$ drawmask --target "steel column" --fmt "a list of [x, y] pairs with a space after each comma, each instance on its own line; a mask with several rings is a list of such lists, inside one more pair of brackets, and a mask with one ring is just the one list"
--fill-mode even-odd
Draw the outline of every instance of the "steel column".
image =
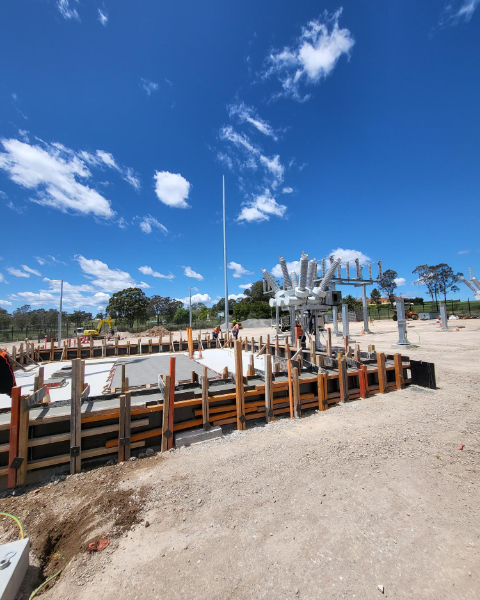
[[349, 330], [348, 309], [348, 305], [346, 304], [342, 304], [342, 322], [343, 336], [344, 338], [349, 335]]
[[370, 333], [370, 331], [368, 327], [368, 307], [367, 302], [366, 285], [362, 286], [362, 306], [363, 310], [364, 332], [366, 333]]

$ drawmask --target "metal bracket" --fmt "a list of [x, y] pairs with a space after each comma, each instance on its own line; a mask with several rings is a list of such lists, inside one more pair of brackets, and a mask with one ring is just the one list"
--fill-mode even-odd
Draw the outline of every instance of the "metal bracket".
[[72, 457], [76, 457], [80, 456], [80, 446], [72, 446], [70, 449], [70, 456]]
[[273, 417], [274, 415], [274, 411], [271, 407], [268, 411], [268, 415], [269, 417]]
[[119, 438], [119, 446], [125, 446], [130, 442], [130, 438], [124, 437], [123, 438]]
[[6, 568], [10, 565], [11, 561], [10, 559], [14, 556], [16, 555], [16, 551], [11, 551], [7, 552], [0, 560], [0, 570], [2, 570]]
[[162, 434], [164, 435], [166, 439], [170, 439], [172, 437], [173, 433], [168, 429]]
[[239, 420], [242, 424], [246, 422], [246, 417], [243, 415], [242, 414], [239, 418]]
[[24, 460], [24, 458], [22, 457], [14, 457], [9, 467], [15, 470], [18, 470], [22, 464]]

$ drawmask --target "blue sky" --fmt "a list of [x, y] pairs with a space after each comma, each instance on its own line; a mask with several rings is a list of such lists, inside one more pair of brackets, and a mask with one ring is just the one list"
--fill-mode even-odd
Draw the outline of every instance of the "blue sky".
[[[335, 251], [346, 258], [383, 261], [383, 267], [398, 271], [401, 293], [427, 296], [425, 289], [414, 285], [412, 271], [418, 264], [446, 262], [459, 271], [480, 273], [479, 217], [480, 51], [480, 0], [429, 2], [386, 0], [341, 3], [333, 1], [208, 3], [111, 0], [5, 0], [1, 3], [0, 154], [0, 204], [3, 224], [0, 269], [0, 305], [10, 311], [26, 303], [36, 307], [58, 306], [59, 279], [65, 279], [65, 310], [80, 308], [97, 313], [114, 291], [139, 283], [146, 293], [186, 298], [189, 286], [196, 286], [199, 300], [213, 302], [223, 295], [222, 174], [226, 178], [230, 294], [241, 294], [246, 285], [261, 278], [261, 268], [274, 269], [279, 252], [292, 262], [304, 251], [319, 260]], [[463, 285], [458, 298], [466, 299], [472, 293]]]

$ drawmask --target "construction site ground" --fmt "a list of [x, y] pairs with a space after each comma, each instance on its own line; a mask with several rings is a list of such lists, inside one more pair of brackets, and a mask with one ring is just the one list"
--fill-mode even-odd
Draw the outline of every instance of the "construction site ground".
[[[25, 598], [45, 577], [63, 569], [55, 584], [43, 595], [50, 600], [89, 600], [93, 597], [106, 600], [195, 599], [309, 599], [328, 598], [455, 599], [476, 600], [480, 595], [480, 463], [480, 320], [449, 322], [463, 328], [443, 333], [431, 322], [409, 322], [408, 338], [421, 346], [403, 351], [411, 357], [436, 363], [437, 391], [411, 386], [407, 389], [331, 407], [327, 412], [306, 412], [300, 420], [280, 419], [269, 425], [249, 426], [246, 432], [231, 431], [223, 438], [118, 465], [114, 464], [1, 497], [0, 510], [19, 516], [31, 541], [31, 568], [20, 597]], [[363, 345], [374, 344], [378, 350], [392, 353], [398, 335], [395, 322], [383, 321], [374, 324], [374, 335], [361, 335], [361, 323], [351, 323], [351, 337]], [[15, 539], [18, 533], [14, 522], [2, 517], [0, 543]], [[88, 543], [107, 536], [111, 544], [100, 553], [87, 553]], [[273, 330], [245, 330], [246, 335], [265, 335]]]

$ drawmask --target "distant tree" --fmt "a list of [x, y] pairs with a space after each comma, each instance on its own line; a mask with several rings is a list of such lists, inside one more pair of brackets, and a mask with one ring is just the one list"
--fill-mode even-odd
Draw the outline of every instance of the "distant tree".
[[381, 295], [379, 291], [375, 288], [371, 291], [371, 292], [370, 296], [371, 300], [374, 304], [378, 306], [380, 303]]
[[424, 301], [423, 297], [416, 297], [412, 299], [412, 302], [417, 305], [420, 304], [424, 305]]
[[426, 264], [417, 266], [413, 271], [413, 274], [416, 274], [418, 278], [414, 283], [416, 285], [425, 285], [428, 291], [428, 293], [431, 297], [432, 301], [437, 303], [437, 298], [439, 291], [439, 284], [435, 267], [430, 266]]
[[247, 300], [251, 302], [264, 302], [268, 304], [268, 296], [264, 295], [263, 288], [263, 280], [256, 281], [258, 282], [253, 283], [251, 287], [243, 292], [245, 295]]
[[157, 295], [155, 295], [149, 298], [149, 302], [148, 309], [150, 314], [156, 316], [158, 326], [160, 320], [172, 321], [177, 309], [182, 307], [184, 305], [181, 301], [173, 299], [169, 297], [164, 297]]
[[4, 330], [5, 329], [10, 326], [11, 319], [11, 315], [9, 315], [8, 311], [0, 307], [0, 329]]
[[74, 322], [76, 327], [79, 327], [84, 324], [88, 321], [92, 320], [92, 313], [78, 310], [76, 310], [70, 315], [69, 316], [69, 321]]
[[199, 320], [206, 320], [208, 317], [208, 313], [209, 311], [207, 307], [206, 306], [202, 306], [198, 311], [196, 315]]
[[393, 270], [386, 270], [383, 274], [379, 282], [379, 287], [388, 297], [391, 304], [393, 307], [394, 296], [394, 292], [397, 287], [395, 280], [398, 276], [397, 272]]
[[111, 316], [124, 320], [133, 328], [134, 320], [141, 321], [145, 321], [147, 317], [147, 312], [149, 304], [149, 300], [140, 288], [127, 288], [112, 295], [106, 308], [106, 313]]
[[97, 313], [95, 319], [100, 320], [104, 319], [104, 314], [102, 312], [98, 312], [100, 313]]
[[358, 310], [360, 306], [361, 302], [356, 297], [355, 299], [352, 295], [348, 295], [344, 297], [343, 297], [342, 301], [343, 303], [348, 305], [348, 309], [350, 312], [354, 312]]
[[29, 323], [30, 319], [30, 309], [31, 309], [30, 305], [24, 305], [16, 309], [13, 313], [13, 320], [16, 327], [22, 332]]
[[179, 324], [184, 324], [189, 322], [189, 310], [187, 309], [182, 308], [178, 308], [175, 313], [173, 319], [174, 323]]
[[450, 266], [444, 263], [434, 266], [438, 282], [439, 292], [443, 294], [445, 303], [447, 299], [446, 297], [448, 291], [454, 292], [454, 293], [459, 291], [459, 287], [455, 284], [459, 281], [459, 277], [463, 276], [463, 273], [459, 272], [455, 274]]

